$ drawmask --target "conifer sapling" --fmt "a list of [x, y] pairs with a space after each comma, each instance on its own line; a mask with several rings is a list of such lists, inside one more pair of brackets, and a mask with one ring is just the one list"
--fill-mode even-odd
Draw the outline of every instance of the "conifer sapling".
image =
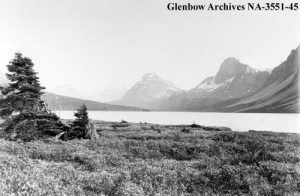
[[69, 134], [68, 132], [68, 138], [72, 139], [73, 138], [86, 138], [86, 137], [88, 130], [89, 119], [87, 109], [87, 107], [83, 104], [78, 110], [77, 108], [77, 112], [74, 113], [74, 115], [76, 118], [73, 122], [71, 128], [72, 126], [72, 130]]

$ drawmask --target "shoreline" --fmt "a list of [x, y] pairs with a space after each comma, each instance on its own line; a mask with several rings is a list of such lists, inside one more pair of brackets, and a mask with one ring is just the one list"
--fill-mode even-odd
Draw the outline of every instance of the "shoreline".
[[[169, 125], [176, 125], [180, 124], [189, 125], [194, 122], [201, 125], [207, 126], [228, 127], [235, 131], [261, 130], [266, 131], [283, 132], [300, 133], [300, 114], [285, 114], [283, 115], [266, 113], [262, 114], [249, 113], [251, 114], [243, 113], [203, 113], [181, 112], [112, 112], [100, 112], [88, 111], [90, 119], [97, 120], [110, 121], [114, 121], [118, 122], [124, 120], [134, 123], [145, 122], [154, 124]], [[57, 113], [61, 118], [68, 119], [74, 119], [73, 112], [68, 111], [64, 112]]]
[[[120, 130], [128, 130], [132, 127], [136, 130], [140, 128], [141, 129], [145, 129], [147, 126], [149, 130], [157, 128], [169, 129], [174, 130], [186, 129], [206, 131], [219, 132], [230, 132], [245, 133], [256, 132], [265, 133], [286, 134], [300, 135], [300, 133], [292, 132], [281, 132], [269, 130], [256, 130], [250, 129], [246, 131], [243, 131], [233, 130], [229, 127], [219, 126], [212, 126], [200, 125], [195, 123], [191, 124], [164, 124], [150, 123], [144, 122], [138, 123], [123, 121], [114, 121], [96, 120], [90, 119], [93, 124], [98, 132], [104, 130], [111, 131], [119, 129]], [[63, 121], [71, 122], [73, 120], [71, 119], [63, 119]], [[126, 129], [123, 128], [126, 127]]]

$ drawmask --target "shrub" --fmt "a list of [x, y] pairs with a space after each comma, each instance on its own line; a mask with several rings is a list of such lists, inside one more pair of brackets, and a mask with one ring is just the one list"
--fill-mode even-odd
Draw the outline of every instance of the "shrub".
[[23, 112], [18, 115], [9, 118], [0, 126], [4, 128], [3, 129], [2, 137], [7, 139], [16, 141], [17, 140], [22, 140], [27, 142], [33, 140], [49, 138], [53, 137], [60, 133], [69, 129], [68, 127], [64, 125], [54, 113], [39, 112], [33, 111], [26, 111], [28, 112]]
[[128, 123], [128, 122], [122, 119], [121, 122], [122, 123]]
[[201, 128], [202, 126], [197, 124], [193, 122], [191, 125], [192, 128]]
[[180, 132], [186, 133], [190, 133], [190, 130], [186, 128], [184, 128], [180, 130], [182, 131]]

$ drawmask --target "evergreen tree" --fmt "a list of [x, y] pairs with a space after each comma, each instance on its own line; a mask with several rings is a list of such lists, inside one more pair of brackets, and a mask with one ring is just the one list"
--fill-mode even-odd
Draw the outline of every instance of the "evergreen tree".
[[14, 140], [20, 139], [24, 141], [28, 141], [41, 138], [51, 137], [63, 131], [67, 131], [67, 127], [61, 123], [60, 119], [53, 113], [47, 110], [46, 105], [41, 99], [42, 91], [44, 88], [40, 84], [37, 74], [33, 68], [34, 65], [30, 58], [24, 57], [20, 53], [16, 53], [14, 58], [7, 66], [9, 72], [6, 77], [10, 80], [9, 86], [2, 89], [3, 98], [0, 101], [0, 116], [6, 120], [2, 125], [4, 132], [1, 133], [2, 137]]
[[77, 112], [74, 113], [74, 115], [76, 118], [73, 122], [71, 126], [71, 130], [68, 134], [68, 139], [81, 138], [86, 138], [86, 137], [88, 130], [89, 119], [88, 116], [87, 107], [83, 104], [78, 110], [77, 108]]
[[1, 107], [0, 112], [0, 116], [5, 118], [13, 114], [13, 113], [17, 113], [27, 111], [41, 109], [44, 105], [40, 98], [43, 93], [42, 91], [44, 88], [40, 84], [37, 74], [33, 69], [34, 64], [32, 63], [31, 58], [23, 57], [21, 53], [16, 53], [14, 59], [7, 65], [8, 71], [11, 73], [5, 74], [10, 81], [8, 87], [2, 89], [3, 98], [0, 102]]

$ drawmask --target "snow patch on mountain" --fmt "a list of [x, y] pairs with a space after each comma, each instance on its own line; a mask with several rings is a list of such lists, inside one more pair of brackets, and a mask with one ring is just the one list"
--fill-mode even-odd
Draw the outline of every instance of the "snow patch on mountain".
[[255, 74], [260, 71], [257, 71], [259, 70], [254, 69], [249, 66], [248, 67], [247, 65], [245, 74]]
[[193, 89], [192, 88], [192, 92], [205, 91], [211, 92], [219, 88], [220, 87], [221, 87], [230, 83], [234, 80], [235, 76], [232, 76], [234, 77], [228, 79], [223, 82], [218, 84], [214, 82], [216, 77], [210, 77], [209, 80], [206, 80], [204, 81], [198, 85]]

